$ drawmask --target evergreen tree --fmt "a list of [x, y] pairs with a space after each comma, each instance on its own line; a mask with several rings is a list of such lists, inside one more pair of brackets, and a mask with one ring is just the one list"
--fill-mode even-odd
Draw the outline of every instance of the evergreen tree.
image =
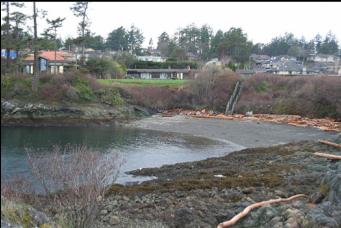
[[121, 27], [118, 28], [109, 33], [106, 43], [106, 47], [112, 50], [117, 51], [128, 51], [128, 33], [125, 29], [125, 28], [121, 26]]
[[90, 22], [88, 16], [88, 2], [77, 2], [70, 8], [75, 16], [81, 18], [81, 20], [78, 27], [80, 35], [81, 41], [81, 62], [83, 66], [85, 63], [85, 54], [84, 56], [85, 48], [85, 38], [87, 31], [89, 31]]
[[54, 72], [56, 75], [57, 71], [56, 61], [57, 51], [57, 29], [63, 26], [62, 25], [62, 24], [65, 19], [66, 18], [62, 18], [58, 17], [58, 18], [51, 20], [48, 19], [46, 20], [49, 26], [46, 30], [45, 33], [49, 35], [54, 41]]
[[169, 48], [170, 43], [170, 39], [169, 35], [165, 32], [164, 32], [158, 37], [157, 50], [160, 51], [161, 56], [166, 57], [164, 56], [169, 56], [170, 53]]

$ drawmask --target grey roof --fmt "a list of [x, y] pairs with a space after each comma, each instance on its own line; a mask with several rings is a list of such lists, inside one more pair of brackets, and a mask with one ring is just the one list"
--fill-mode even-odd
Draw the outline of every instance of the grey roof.
[[303, 64], [297, 61], [291, 60], [283, 60], [281, 61], [275, 62], [273, 65], [273, 70], [282, 71], [294, 71], [299, 72], [303, 70]]
[[243, 74], [252, 74], [257, 73], [253, 70], [243, 69], [238, 69], [237, 68], [236, 73]]
[[188, 69], [127, 69], [127, 72], [134, 73], [187, 73], [191, 71]]

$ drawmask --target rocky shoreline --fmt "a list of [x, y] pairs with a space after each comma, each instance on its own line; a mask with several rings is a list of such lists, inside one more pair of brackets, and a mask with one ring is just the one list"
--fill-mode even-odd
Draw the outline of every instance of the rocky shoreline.
[[9, 100], [1, 99], [1, 125], [4, 126], [95, 126], [102, 126], [120, 124], [132, 120], [138, 119], [141, 117], [151, 115], [147, 109], [137, 106], [127, 104], [114, 106], [96, 103], [88, 104], [59, 104], [61, 103], [51, 104], [25, 102], [17, 100]]
[[[98, 227], [215, 227], [221, 222], [228, 220], [252, 203], [282, 197], [287, 197], [297, 194], [306, 194], [307, 198], [288, 203], [262, 207], [254, 210], [245, 218], [240, 221], [235, 227], [341, 227], [341, 162], [328, 160], [314, 155], [313, 152], [320, 151], [341, 155], [340, 151], [327, 145], [323, 145], [315, 141], [305, 141], [266, 148], [252, 148], [232, 153], [224, 157], [207, 159], [202, 161], [175, 164], [154, 168], [137, 170], [130, 173], [137, 175], [154, 175], [159, 179], [146, 182], [140, 185], [126, 186], [114, 185], [106, 200], [105, 205], [98, 220]], [[341, 143], [340, 135], [335, 142]]]
[[[181, 163], [165, 166], [132, 171], [131, 173], [138, 175], [155, 175], [159, 179], [132, 186], [113, 185], [104, 199], [101, 210], [94, 227], [143, 227], [147, 228], [160, 227], [217, 227], [218, 224], [231, 218], [248, 206], [256, 202], [272, 199], [289, 197], [296, 194], [305, 194], [307, 197], [287, 203], [281, 203], [261, 207], [254, 210], [233, 227], [333, 227], [341, 227], [341, 162], [330, 160], [316, 156], [313, 152], [322, 151], [341, 156], [340, 150], [314, 141], [301, 141], [301, 142], [263, 148], [250, 148], [231, 153], [223, 157], [206, 159], [201, 161]], [[8, 223], [5, 209], [9, 208], [16, 213], [17, 217], [21, 215], [30, 216], [30, 224], [34, 224], [40, 227], [54, 227], [52, 219], [30, 207], [16, 206], [11, 204], [4, 209], [2, 204], [2, 227], [24, 227], [20, 225], [14, 226]], [[341, 144], [341, 135], [334, 141]]]
[[[158, 122], [159, 118], [145, 119], [130, 126], [146, 128], [147, 127], [158, 130], [167, 129], [174, 132], [180, 131], [190, 134], [194, 132], [200, 132], [204, 138], [208, 135], [223, 140], [235, 137], [236, 143], [248, 147], [252, 144], [259, 147], [234, 152], [222, 157], [205, 159], [201, 161], [180, 163], [153, 168], [131, 171], [130, 174], [145, 176], [156, 176], [158, 179], [131, 186], [113, 185], [103, 202], [103, 207], [96, 221], [96, 227], [215, 227], [220, 223], [229, 219], [253, 203], [265, 200], [288, 197], [297, 194], [304, 194], [308, 197], [290, 203], [267, 206], [256, 209], [238, 223], [234, 227], [341, 227], [341, 162], [328, 160], [314, 155], [314, 151], [341, 155], [339, 149], [318, 143], [316, 139], [323, 137], [341, 144], [341, 135], [325, 133], [321, 131], [295, 127], [253, 122], [237, 123], [237, 121], [223, 122], [225, 120], [189, 120], [185, 118], [171, 117], [168, 121]], [[85, 123], [92, 118], [98, 120], [102, 124], [112, 123], [113, 119], [122, 121], [127, 115], [132, 117], [148, 115], [143, 109], [136, 111], [134, 106], [124, 107], [107, 107], [103, 109], [102, 105], [92, 105], [72, 107], [37, 104], [26, 104], [14, 101], [8, 101], [2, 100], [2, 124], [24, 125], [20, 121], [30, 124], [29, 119], [35, 127], [39, 121], [48, 125], [56, 124], [45, 120], [54, 120], [68, 116], [65, 121], [71, 121], [60, 123], [56, 121], [58, 125], [79, 123], [81, 118]], [[280, 138], [284, 142], [296, 141], [291, 143], [268, 147]], [[238, 136], [233, 129], [239, 129], [239, 134], [245, 137], [247, 141]], [[250, 131], [250, 126], [256, 127], [258, 134]], [[2, 217], [2, 224], [5, 228], [6, 218]], [[265, 142], [259, 142], [260, 133]], [[32, 218], [36, 225], [42, 224]], [[311, 141], [300, 141], [308, 138]], [[266, 134], [260, 131], [266, 129]], [[283, 131], [278, 134], [278, 128]], [[235, 135], [228, 135], [231, 131]]]

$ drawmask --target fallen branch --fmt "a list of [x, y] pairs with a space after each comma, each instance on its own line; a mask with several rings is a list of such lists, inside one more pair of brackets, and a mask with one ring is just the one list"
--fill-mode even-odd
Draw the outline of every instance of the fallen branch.
[[326, 140], [318, 140], [319, 143], [320, 141], [320, 143], [335, 147], [337, 148], [341, 148], [341, 144], [334, 143]]
[[241, 212], [233, 217], [233, 218], [218, 225], [217, 228], [225, 228], [229, 227], [233, 225], [238, 221], [244, 217], [252, 210], [258, 207], [259, 207], [275, 203], [284, 202], [288, 202], [297, 199], [297, 198], [306, 197], [306, 195], [304, 194], [297, 194], [299, 195], [295, 195], [288, 198], [284, 198], [274, 199], [266, 201], [264, 201], [252, 204], [247, 207]]
[[341, 160], [341, 156], [337, 155], [329, 154], [325, 153], [315, 152], [314, 154], [318, 156], [333, 160]]

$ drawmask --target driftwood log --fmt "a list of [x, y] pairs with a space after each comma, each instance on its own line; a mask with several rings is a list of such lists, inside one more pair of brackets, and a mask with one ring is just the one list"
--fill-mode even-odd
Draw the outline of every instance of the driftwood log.
[[283, 202], [288, 202], [299, 198], [306, 197], [306, 195], [304, 194], [298, 194], [288, 198], [284, 198], [274, 199], [266, 201], [258, 202], [250, 205], [243, 210], [243, 211], [236, 215], [231, 219], [227, 221], [221, 223], [216, 227], [219, 228], [225, 228], [233, 226], [237, 222], [244, 217], [252, 210], [258, 207], [259, 207], [271, 204]]
[[341, 148], [341, 144], [334, 143], [326, 140], [318, 140], [319, 143], [320, 141], [320, 143], [335, 147], [337, 148]]
[[318, 156], [333, 160], [341, 160], [341, 156], [337, 155], [330, 154], [318, 152], [313, 153]]

